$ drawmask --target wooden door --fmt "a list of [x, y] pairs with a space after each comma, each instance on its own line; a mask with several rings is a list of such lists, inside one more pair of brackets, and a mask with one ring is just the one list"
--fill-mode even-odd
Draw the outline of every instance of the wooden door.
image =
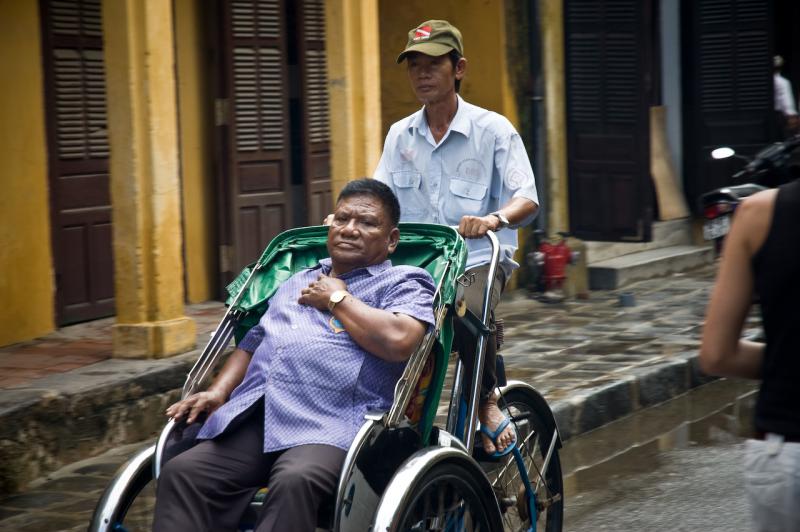
[[248, 263], [256, 260], [268, 242], [279, 233], [292, 225], [290, 138], [288, 104], [289, 90], [286, 47], [287, 31], [283, 0], [222, 0], [222, 95], [217, 101], [217, 119], [222, 135], [222, 194], [221, 270], [224, 278], [229, 279]]
[[40, 4], [43, 42], [42, 51], [44, 69], [52, 235], [56, 291], [56, 312], [58, 326], [114, 314], [113, 260], [112, 255], [112, 214], [110, 202], [106, 100], [101, 13], [101, 0], [42, 0]]
[[301, 128], [302, 132], [300, 145], [302, 152], [302, 167], [301, 171], [307, 217], [299, 222], [310, 225], [319, 224], [327, 214], [331, 212], [333, 204], [330, 168], [330, 147], [329, 112], [325, 42], [324, 0], [302, 0], [299, 4], [297, 42], [300, 70], [300, 96], [299, 108], [302, 112]]
[[772, 3], [759, 0], [699, 0], [683, 2], [682, 7], [684, 36], [683, 41], [684, 161], [684, 187], [693, 208], [698, 209], [697, 198], [706, 191], [733, 183], [731, 176], [742, 164], [740, 160], [713, 161], [710, 157], [711, 150], [724, 144], [745, 155], [753, 153], [772, 140], [773, 126], [772, 35]]
[[588, 240], [625, 241], [649, 241], [653, 214], [652, 184], [650, 177], [649, 113], [650, 91], [649, 81], [650, 39], [648, 35], [650, 2], [637, 0], [565, 0], [565, 33], [570, 230], [575, 236]]
[[319, 224], [332, 209], [330, 165], [329, 114], [325, 44], [324, 0], [220, 0], [221, 29], [217, 104], [220, 231], [220, 261], [223, 284], [231, 280], [246, 264], [255, 260], [273, 237], [282, 231], [297, 226]]

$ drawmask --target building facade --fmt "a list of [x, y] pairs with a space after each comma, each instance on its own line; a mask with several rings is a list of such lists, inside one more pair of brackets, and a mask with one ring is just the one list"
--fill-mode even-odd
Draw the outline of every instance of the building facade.
[[746, 153], [769, 141], [772, 112], [771, 55], [782, 53], [792, 73], [798, 73], [800, 54], [791, 26], [798, 8], [789, 0], [765, 2], [758, 0], [454, 0], [393, 2], [374, 0], [0, 0], [0, 155], [3, 190], [0, 211], [0, 346], [36, 337], [67, 324], [115, 315], [115, 353], [119, 356], [164, 356], [194, 346], [194, 326], [184, 315], [184, 304], [221, 298], [226, 283], [282, 229], [321, 222], [344, 182], [373, 173], [389, 125], [418, 108], [403, 66], [394, 62], [410, 28], [426, 19], [447, 18], [463, 31], [468, 68], [461, 95], [468, 101], [506, 115], [522, 134], [533, 160], [543, 206], [538, 224], [550, 233], [567, 230], [585, 240], [648, 241], [652, 222], [666, 216], [651, 170], [655, 158], [671, 160], [670, 183], [691, 211], [697, 193], [725, 183], [733, 169], [710, 164], [705, 155], [714, 145], [729, 144]]

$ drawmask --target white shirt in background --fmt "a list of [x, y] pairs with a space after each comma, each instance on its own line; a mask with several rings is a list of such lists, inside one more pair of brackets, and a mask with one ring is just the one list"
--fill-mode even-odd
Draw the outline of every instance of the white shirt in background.
[[785, 116], [799, 115], [798, 114], [792, 90], [791, 82], [776, 72], [774, 75], [774, 90], [775, 96], [774, 109], [781, 112]]

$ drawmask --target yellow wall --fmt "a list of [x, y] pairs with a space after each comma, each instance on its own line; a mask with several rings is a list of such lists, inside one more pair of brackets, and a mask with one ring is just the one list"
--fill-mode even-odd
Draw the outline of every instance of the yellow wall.
[[380, 90], [381, 66], [378, 51], [380, 41], [377, 0], [326, 0], [325, 5], [327, 66], [331, 139], [331, 170], [334, 199], [349, 180], [372, 175], [380, 157], [383, 141], [381, 129], [381, 97]]
[[569, 230], [567, 155], [564, 64], [563, 3], [541, 0], [539, 4], [542, 22], [543, 70], [545, 82], [545, 104], [547, 147], [548, 188], [549, 210], [548, 226], [550, 234]]
[[42, 63], [40, 53], [40, 31], [37, 1], [0, 0], [0, 67], [3, 73], [0, 82], [0, 180], [3, 188], [0, 197], [0, 340], [0, 346], [35, 337], [54, 330], [54, 295], [47, 174]]
[[462, 83], [460, 94], [469, 102], [505, 115], [515, 126], [519, 125], [516, 105], [510, 83], [507, 64], [504, 4], [501, 0], [440, 0], [432, 6], [430, 0], [411, 0], [404, 2], [380, 2], [381, 70], [381, 89], [383, 132], [384, 136], [391, 124], [419, 109], [421, 105], [414, 96], [407, 77], [405, 63], [396, 65], [396, 57], [406, 45], [408, 30], [428, 19], [446, 19], [461, 30], [464, 43], [464, 54], [468, 62], [466, 77]]
[[186, 296], [190, 304], [215, 298], [216, 266], [214, 255], [215, 223], [213, 165], [213, 115], [209, 103], [211, 86], [207, 68], [205, 37], [202, 33], [202, 9], [208, 5], [202, 0], [175, 0], [175, 27], [178, 97], [180, 160], [183, 208]]

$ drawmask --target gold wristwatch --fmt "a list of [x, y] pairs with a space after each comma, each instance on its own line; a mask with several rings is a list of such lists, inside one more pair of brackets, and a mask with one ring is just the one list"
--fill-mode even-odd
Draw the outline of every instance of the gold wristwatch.
[[345, 290], [336, 290], [330, 295], [328, 303], [328, 308], [330, 312], [333, 312], [335, 306], [343, 300], [346, 296], [351, 295]]

